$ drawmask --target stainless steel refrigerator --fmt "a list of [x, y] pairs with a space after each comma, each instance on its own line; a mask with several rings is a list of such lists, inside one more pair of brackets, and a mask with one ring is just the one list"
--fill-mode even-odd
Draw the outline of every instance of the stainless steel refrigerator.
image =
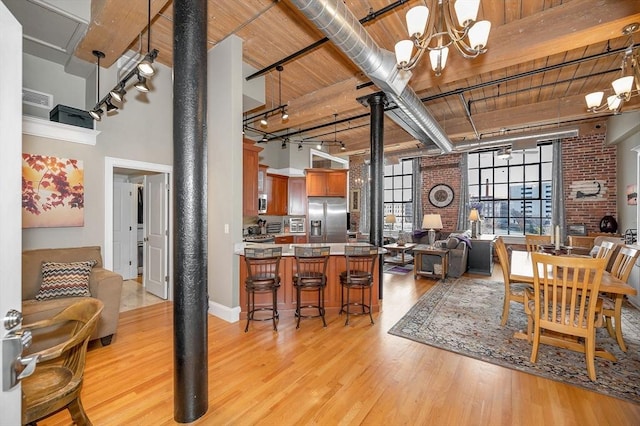
[[308, 197], [308, 215], [309, 243], [342, 243], [346, 242], [347, 234], [347, 206], [346, 199], [342, 197]]

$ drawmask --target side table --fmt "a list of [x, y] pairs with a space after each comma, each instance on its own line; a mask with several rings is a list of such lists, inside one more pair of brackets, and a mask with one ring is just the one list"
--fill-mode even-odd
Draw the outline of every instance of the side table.
[[[407, 252], [413, 249], [416, 245], [415, 243], [406, 243], [403, 245], [398, 245], [396, 242], [391, 244], [383, 245], [383, 248], [389, 251], [389, 252], [393, 257], [389, 259], [385, 259], [384, 262], [387, 263], [402, 265], [405, 265], [414, 259], [409, 255], [407, 255]], [[399, 260], [396, 256], [396, 253], [400, 255]]]
[[[428, 246], [429, 245], [420, 244], [413, 248], [414, 258], [414, 280], [419, 276], [423, 276], [431, 278], [437, 278], [446, 279], [448, 263], [448, 256], [449, 250], [447, 249]], [[425, 262], [429, 256], [434, 256], [439, 258], [441, 267], [440, 273], [436, 273], [434, 266], [438, 264], [434, 262]], [[434, 268], [431, 271], [428, 267]]]
[[493, 251], [494, 243], [497, 238], [497, 235], [484, 234], [476, 238], [471, 240], [472, 247], [468, 255], [468, 267], [467, 272], [469, 273], [487, 275], [492, 275], [493, 267]]

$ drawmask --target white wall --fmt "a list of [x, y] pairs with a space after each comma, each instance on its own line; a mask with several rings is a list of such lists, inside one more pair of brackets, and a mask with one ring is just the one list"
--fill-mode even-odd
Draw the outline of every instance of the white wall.
[[[207, 121], [208, 147], [208, 287], [210, 302], [210, 312], [229, 321], [237, 321], [239, 317], [239, 258], [234, 253], [234, 243], [242, 240], [242, 108], [242, 40], [235, 36], [230, 36], [208, 52], [208, 116]], [[224, 229], [228, 226], [228, 234]]]
[[[115, 115], [103, 118], [96, 126], [101, 132], [95, 146], [84, 145], [25, 135], [23, 139], [23, 152], [83, 160], [85, 195], [85, 223], [84, 227], [62, 228], [39, 228], [23, 230], [23, 249], [92, 245], [101, 245], [104, 249], [104, 160], [105, 156], [168, 165], [173, 165], [172, 140], [172, 69], [156, 63], [156, 74], [152, 79], [153, 91], [143, 95], [132, 88], [128, 90], [124, 107]], [[100, 92], [103, 97], [113, 86], [115, 80], [116, 66], [101, 72], [105, 77]], [[41, 82], [46, 92], [48, 79]], [[57, 82], [51, 81], [51, 86], [57, 86]]]
[[[86, 109], [85, 100], [85, 89], [86, 79], [65, 73], [64, 66], [27, 54], [23, 54], [23, 87], [53, 95], [53, 106], [60, 104], [84, 110]], [[49, 110], [27, 105], [23, 105], [23, 114], [49, 119]], [[95, 86], [95, 80], [93, 80], [93, 86]]]

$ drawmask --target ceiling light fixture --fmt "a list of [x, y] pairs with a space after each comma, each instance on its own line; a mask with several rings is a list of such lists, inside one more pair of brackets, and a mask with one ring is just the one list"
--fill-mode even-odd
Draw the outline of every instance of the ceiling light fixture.
[[511, 152], [511, 148], [509, 147], [502, 147], [497, 151], [496, 156], [499, 159], [507, 161], [512, 159]]
[[149, 92], [149, 88], [147, 84], [147, 78], [140, 75], [138, 75], [138, 82], [135, 83], [134, 87], [139, 91], [145, 93]]
[[[97, 74], [96, 81], [96, 99], [98, 100], [100, 88], [100, 59], [105, 57], [105, 54], [102, 52], [97, 50], [93, 50], [92, 53], [97, 59], [97, 63], [96, 74]], [[96, 105], [89, 113], [92, 118], [97, 121], [100, 121], [103, 111], [100, 107], [99, 101], [97, 101]]]
[[[144, 76], [147, 77], [154, 75], [155, 71], [153, 65], [153, 59], [149, 59], [145, 57], [137, 66], [139, 73]], [[147, 40], [147, 54], [151, 51], [150, 47], [151, 31], [151, 0], [148, 0], [148, 5]]]
[[278, 76], [279, 98], [279, 103], [277, 103], [283, 107], [282, 108], [281, 115], [281, 120], [284, 121], [288, 120], [289, 116], [286, 110], [286, 106], [282, 106], [282, 103], [281, 98], [281, 74], [283, 70], [283, 65], [279, 65], [275, 67], [278, 72]]
[[124, 87], [124, 84], [120, 83], [119, 85], [113, 88], [110, 92], [111, 98], [117, 102], [122, 102], [126, 93], [126, 91]]
[[[436, 76], [440, 76], [446, 65], [449, 49], [452, 44], [464, 58], [471, 59], [485, 53], [491, 24], [488, 20], [476, 21], [480, 0], [444, 0], [430, 1], [424, 0], [425, 5], [411, 8], [406, 15], [407, 28], [410, 39], [398, 42], [395, 46], [396, 59], [399, 69], [410, 70], [415, 67], [425, 51], [429, 51], [431, 66]], [[457, 19], [458, 27], [454, 22], [454, 13]], [[414, 56], [413, 52], [413, 46], [417, 48]], [[431, 8], [427, 7], [430, 2]]]
[[634, 52], [633, 34], [640, 29], [640, 23], [633, 23], [625, 26], [622, 30], [622, 34], [630, 37], [630, 46], [625, 50], [620, 69], [622, 75], [611, 83], [614, 93], [613, 95], [608, 96], [605, 103], [601, 105], [602, 100], [605, 92], [601, 91], [586, 94], [585, 99], [589, 111], [596, 113], [606, 110], [612, 111], [616, 114], [620, 112], [624, 103], [630, 100], [634, 87], [634, 81], [636, 91], [640, 94], [640, 57], [636, 48]]
[[267, 126], [268, 124], [267, 118], [268, 118], [266, 113], [263, 118], [260, 120], [260, 124], [263, 126]]

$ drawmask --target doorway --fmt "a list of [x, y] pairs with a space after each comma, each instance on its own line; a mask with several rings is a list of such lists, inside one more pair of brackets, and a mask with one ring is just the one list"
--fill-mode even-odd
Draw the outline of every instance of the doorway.
[[[172, 166], [117, 158], [105, 157], [105, 221], [104, 250], [104, 264], [106, 268], [113, 270], [114, 260], [114, 186], [116, 175], [123, 174], [145, 176], [144, 181], [164, 182], [156, 187], [147, 194], [156, 194], [149, 200], [146, 193], [144, 198], [157, 207], [145, 210], [161, 215], [161, 222], [166, 224], [166, 230], [163, 226], [162, 239], [155, 238], [144, 243], [147, 248], [146, 254], [152, 252], [153, 256], [143, 256], [145, 262], [143, 276], [146, 289], [164, 299], [171, 299], [173, 283], [171, 279], [172, 263], [172, 212], [170, 194]], [[154, 225], [158, 223], [157, 215], [152, 221]], [[153, 227], [150, 232], [156, 232]], [[163, 190], [157, 190], [160, 186]]]

